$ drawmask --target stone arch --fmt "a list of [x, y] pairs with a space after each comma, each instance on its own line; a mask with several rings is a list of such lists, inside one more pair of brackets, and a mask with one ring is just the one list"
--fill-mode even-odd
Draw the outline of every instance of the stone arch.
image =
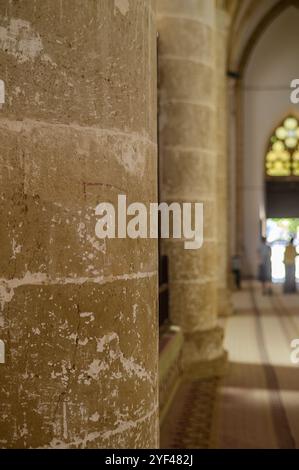
[[294, 113], [288, 113], [273, 129], [267, 140], [265, 148], [264, 169], [265, 193], [265, 212], [266, 218], [298, 218], [299, 214], [298, 203], [297, 205], [299, 186], [299, 139], [298, 116]]
[[[245, 177], [248, 164], [248, 155], [246, 156], [247, 143], [244, 135], [248, 120], [248, 114], [245, 110], [246, 102], [246, 95], [245, 91], [249, 64], [251, 64], [258, 46], [266, 40], [264, 34], [275, 26], [275, 22], [292, 7], [299, 8], [298, 0], [278, 1], [257, 2], [249, 5], [253, 2], [244, 2], [235, 13], [230, 38], [230, 47], [228, 61], [228, 74], [230, 78], [230, 110], [231, 122], [230, 153], [231, 157], [230, 164], [233, 176], [231, 184], [232, 206], [236, 208], [231, 210], [231, 220], [233, 220], [233, 239], [231, 245], [231, 251], [242, 252], [245, 257], [246, 242], [244, 242], [246, 231], [244, 214], [248, 208], [244, 194], [244, 188], [247, 183]], [[269, 121], [266, 130], [266, 135], [282, 113], [288, 112], [285, 105], [282, 109], [278, 109]], [[255, 213], [264, 217], [266, 208], [262, 207]], [[254, 274], [254, 266], [248, 267], [245, 272], [250, 275]], [[260, 199], [262, 198], [263, 184], [261, 179], [260, 191]], [[263, 158], [262, 150], [260, 149], [259, 154]], [[290, 100], [287, 95], [283, 101]], [[295, 112], [290, 105], [290, 112]], [[262, 174], [258, 177], [262, 179]]]
[[257, 2], [252, 6], [248, 0], [244, 0], [241, 5], [236, 4], [233, 13], [228, 60], [228, 69], [238, 74], [242, 73], [254, 48], [264, 33], [275, 19], [288, 8], [292, 6], [299, 8], [299, 0], [267, 0], [263, 2]]

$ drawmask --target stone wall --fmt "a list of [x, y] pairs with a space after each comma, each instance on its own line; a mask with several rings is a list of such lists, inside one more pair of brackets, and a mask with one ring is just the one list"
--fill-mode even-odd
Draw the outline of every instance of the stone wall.
[[6, 83], [6, 103], [0, 112], [0, 189], [1, 193], [0, 336], [5, 343], [6, 363], [0, 365], [0, 447], [38, 447], [154, 447], [158, 445], [157, 404], [157, 241], [116, 240], [102, 241], [95, 239], [95, 206], [102, 201], [117, 203], [117, 194], [127, 194], [129, 203], [156, 201], [156, 35], [154, 1], [144, 0], [31, 0], [15, 1], [3, 0], [0, 4], [0, 77]]

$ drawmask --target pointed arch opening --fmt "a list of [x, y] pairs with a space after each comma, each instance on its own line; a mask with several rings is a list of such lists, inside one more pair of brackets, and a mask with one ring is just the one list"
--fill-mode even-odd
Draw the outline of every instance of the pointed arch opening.
[[266, 211], [267, 218], [299, 218], [299, 120], [295, 115], [291, 114], [283, 119], [273, 131], [268, 142], [265, 158], [265, 164], [264, 169], [265, 173]]
[[265, 163], [265, 170], [267, 179], [278, 178], [293, 178], [297, 179], [299, 176], [299, 123], [297, 118], [293, 115], [289, 115], [275, 128], [270, 138]]

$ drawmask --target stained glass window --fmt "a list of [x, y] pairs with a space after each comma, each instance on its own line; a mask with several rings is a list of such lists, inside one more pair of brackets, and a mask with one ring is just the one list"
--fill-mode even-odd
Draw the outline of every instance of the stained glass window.
[[297, 119], [290, 115], [275, 131], [270, 140], [270, 144], [266, 158], [266, 174], [271, 177], [284, 176], [299, 176], [299, 124]]

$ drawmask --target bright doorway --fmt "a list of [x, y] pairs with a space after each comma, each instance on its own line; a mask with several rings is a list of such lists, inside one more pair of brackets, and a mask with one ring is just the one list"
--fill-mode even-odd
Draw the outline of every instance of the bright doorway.
[[[285, 267], [283, 262], [285, 249], [291, 237], [295, 237], [295, 243], [298, 254], [299, 254], [299, 218], [278, 218], [276, 219], [267, 219], [267, 243], [271, 246], [272, 254], [271, 260], [272, 264], [272, 280], [277, 283], [285, 281]], [[296, 277], [299, 282], [299, 255], [296, 260]]]

